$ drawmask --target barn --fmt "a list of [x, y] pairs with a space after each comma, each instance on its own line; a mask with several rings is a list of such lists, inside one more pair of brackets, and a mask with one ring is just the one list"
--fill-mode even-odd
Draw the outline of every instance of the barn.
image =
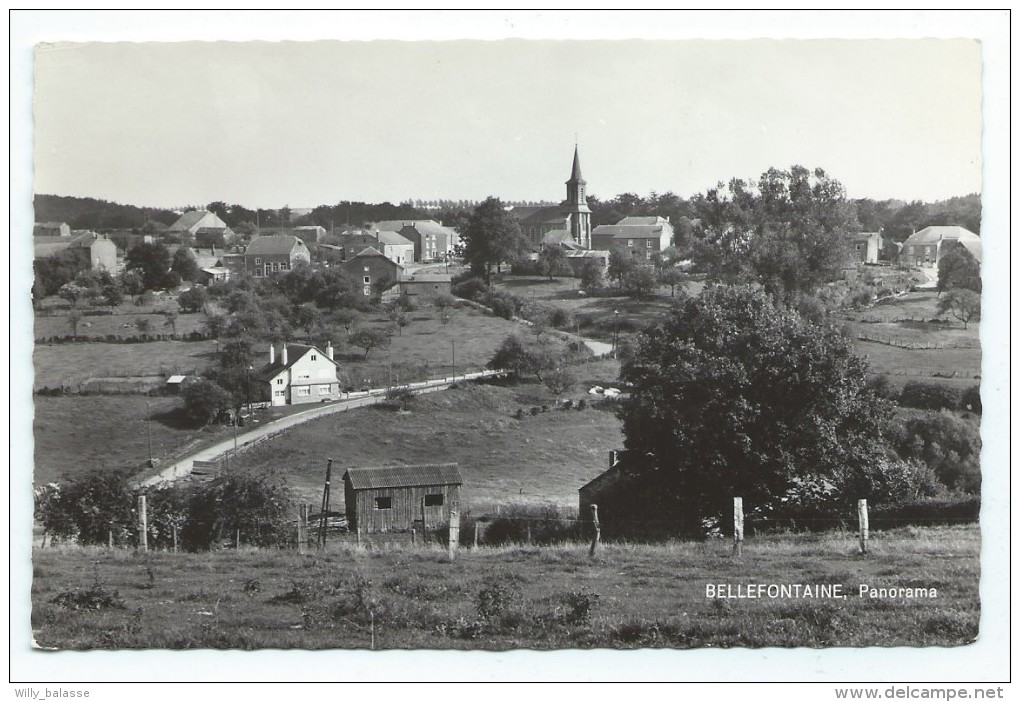
[[357, 468], [348, 468], [343, 477], [346, 513], [351, 529], [363, 534], [408, 531], [413, 527], [421, 528], [423, 520], [426, 529], [435, 528], [448, 523], [451, 505], [459, 503], [462, 480], [457, 463], [445, 464], [409, 465]]

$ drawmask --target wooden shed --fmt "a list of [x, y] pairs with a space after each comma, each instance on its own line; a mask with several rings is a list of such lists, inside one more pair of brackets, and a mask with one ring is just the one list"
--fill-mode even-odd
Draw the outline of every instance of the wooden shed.
[[347, 469], [343, 477], [346, 511], [351, 529], [367, 534], [410, 530], [414, 526], [424, 523], [427, 530], [448, 523], [451, 504], [459, 503], [462, 480], [457, 464], [446, 464], [391, 466]]

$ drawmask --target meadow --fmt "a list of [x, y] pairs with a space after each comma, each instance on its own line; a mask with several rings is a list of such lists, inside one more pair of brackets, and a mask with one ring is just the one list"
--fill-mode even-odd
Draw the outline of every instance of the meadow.
[[[303, 556], [294, 551], [244, 549], [195, 554], [64, 546], [36, 549], [33, 554], [32, 629], [38, 646], [60, 649], [208, 648], [399, 649], [485, 649], [774, 647], [959, 646], [976, 640], [979, 620], [979, 534], [977, 526], [899, 529], [875, 534], [869, 554], [859, 555], [853, 533], [781, 534], [749, 538], [741, 556], [734, 556], [727, 541], [604, 544], [592, 559], [585, 544], [462, 548], [453, 563], [439, 546], [356, 547], [338, 544]], [[707, 584], [839, 585], [846, 599], [738, 599], [707, 596]], [[934, 598], [871, 598], [859, 596], [861, 585], [890, 588], [936, 588]]]

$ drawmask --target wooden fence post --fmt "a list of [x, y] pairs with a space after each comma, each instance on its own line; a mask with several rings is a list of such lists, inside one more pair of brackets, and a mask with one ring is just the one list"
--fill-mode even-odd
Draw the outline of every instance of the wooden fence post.
[[148, 551], [147, 542], [147, 513], [146, 496], [140, 495], [138, 498], [138, 516], [140, 533], [139, 540], [139, 547], [144, 551]]
[[421, 499], [421, 511], [423, 527], [422, 539], [423, 544], [428, 542], [427, 533], [426, 511], [425, 506], [425, 500], [424, 495]]
[[361, 528], [360, 521], [356, 527], [356, 542], [359, 547], [361, 544]]
[[[112, 529], [108, 529], [108, 546], [109, 548], [113, 548], [113, 533]], [[45, 533], [44, 536], [45, 538]]]
[[867, 499], [858, 499], [858, 512], [859, 528], [860, 550], [861, 554], [866, 554], [868, 551], [869, 528]]
[[411, 541], [412, 545], [415, 545], [416, 541], [416, 530], [414, 526], [412, 526], [411, 529]]
[[240, 528], [237, 528], [235, 536], [235, 550], [239, 550], [240, 548], [241, 541], [240, 532]]
[[479, 531], [480, 523], [477, 521], [475, 521], [474, 528], [474, 540], [473, 544], [474, 548], [478, 548], [479, 538]]
[[449, 541], [448, 546], [449, 558], [451, 561], [455, 560], [459, 544], [460, 520], [459, 506], [451, 506], [450, 512]]
[[592, 504], [591, 507], [592, 515], [592, 519], [594, 530], [592, 540], [589, 551], [589, 556], [594, 557], [600, 542], [601, 532], [601, 527], [598, 515], [598, 509], [597, 504]]
[[743, 532], [744, 526], [744, 517], [741, 497], [734, 497], [733, 512], [734, 521], [733, 542], [733, 552], [736, 556], [740, 556], [744, 534]]
[[173, 548], [173, 552], [176, 553], [178, 552], [178, 528], [175, 524], [172, 528]]
[[305, 554], [307, 547], [307, 505], [302, 503], [299, 507], [299, 512], [297, 530], [298, 550], [299, 554]]

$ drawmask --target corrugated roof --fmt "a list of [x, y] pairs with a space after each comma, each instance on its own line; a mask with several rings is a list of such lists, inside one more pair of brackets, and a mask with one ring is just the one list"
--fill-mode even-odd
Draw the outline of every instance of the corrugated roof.
[[433, 464], [356, 468], [348, 468], [344, 477], [354, 489], [421, 486], [458, 485], [464, 484], [456, 462], [448, 464]]
[[380, 232], [385, 231], [398, 232], [406, 226], [412, 226], [421, 233], [427, 235], [438, 235], [450, 237], [457, 237], [456, 232], [449, 228], [444, 226], [433, 220], [393, 220], [374, 223], [374, 228]]
[[668, 223], [667, 219], [657, 216], [628, 216], [616, 223], [618, 225], [623, 226], [646, 225], [659, 225]]
[[193, 210], [182, 214], [177, 221], [170, 226], [167, 231], [180, 231], [189, 230], [201, 221], [205, 216], [210, 215], [214, 218], [215, 226], [219, 227], [221, 226], [225, 227], [226, 225], [216, 214], [206, 210]]
[[289, 255], [295, 248], [307, 250], [307, 248], [302, 240], [295, 236], [289, 235], [284, 236], [259, 236], [254, 238], [248, 246], [245, 252], [246, 255]]
[[904, 241], [904, 245], [936, 243], [940, 240], [947, 239], [978, 241], [981, 240], [979, 236], [960, 226], [929, 226], [913, 234]]

